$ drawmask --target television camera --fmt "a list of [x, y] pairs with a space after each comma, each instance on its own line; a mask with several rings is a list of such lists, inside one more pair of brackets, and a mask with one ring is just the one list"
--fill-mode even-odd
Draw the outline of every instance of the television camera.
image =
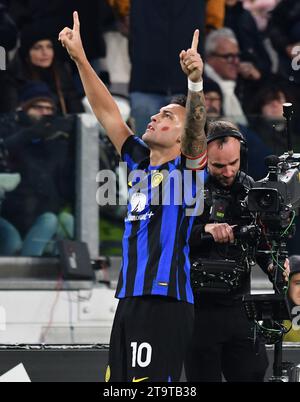
[[282, 274], [285, 260], [288, 255], [286, 241], [295, 234], [294, 226], [294, 220], [299, 211], [300, 201], [300, 154], [294, 153], [291, 142], [290, 124], [292, 115], [292, 104], [283, 104], [284, 115], [286, 122], [286, 131], [288, 151], [280, 156], [271, 156], [265, 159], [269, 170], [267, 177], [255, 183], [253, 187], [249, 192], [246, 200], [248, 211], [255, 216], [256, 222], [262, 229], [262, 234], [270, 248], [273, 264], [272, 274], [275, 294], [271, 295], [246, 295], [243, 299], [248, 318], [255, 321], [259, 331], [265, 339], [267, 343], [274, 344], [274, 358], [272, 382], [281, 382], [289, 380], [283, 375], [282, 352], [282, 341], [284, 334], [288, 331], [283, 324], [283, 320], [291, 320], [289, 304], [287, 297], [287, 284]]
[[[295, 235], [295, 226], [294, 222], [300, 206], [300, 154], [294, 153], [291, 143], [290, 123], [292, 116], [292, 104], [284, 104], [283, 108], [286, 121], [286, 130], [288, 151], [280, 156], [270, 156], [266, 158], [268, 173], [266, 177], [252, 185], [245, 198], [240, 201], [240, 224], [233, 229], [236, 243], [240, 246], [241, 253], [235, 261], [225, 260], [220, 261], [198, 260], [194, 262], [191, 272], [191, 278], [195, 292], [228, 293], [239, 289], [245, 277], [249, 274], [251, 265], [255, 264], [256, 258], [260, 253], [269, 254], [273, 267], [269, 274], [274, 286], [275, 294], [244, 296], [244, 305], [249, 319], [254, 320], [261, 335], [265, 338], [267, 343], [275, 344], [274, 373], [271, 381], [281, 381], [282, 375], [282, 338], [287, 331], [283, 324], [283, 320], [290, 320], [289, 304], [287, 298], [287, 283], [283, 275], [285, 261], [288, 256], [287, 245], [287, 240]], [[215, 222], [223, 220], [226, 209], [230, 209], [230, 192], [225, 190], [214, 196], [211, 212]], [[205, 233], [202, 237], [203, 241], [212, 240], [212, 236]]]
[[[199, 260], [193, 264], [192, 275], [192, 281], [195, 290], [226, 293], [233, 291], [239, 287], [245, 274], [250, 270], [250, 266], [255, 264], [257, 255], [264, 253], [270, 255], [270, 260], [272, 260], [273, 268], [270, 274], [276, 293], [284, 295], [286, 290], [286, 282], [283, 275], [285, 260], [288, 256], [287, 247], [287, 240], [295, 235], [295, 226], [294, 221], [300, 206], [300, 154], [294, 154], [290, 144], [290, 134], [288, 130], [289, 124], [287, 124], [287, 131], [289, 151], [281, 156], [270, 156], [266, 158], [268, 173], [266, 177], [250, 186], [245, 198], [240, 200], [238, 207], [236, 202], [232, 202], [233, 192], [237, 193], [242, 190], [238, 188], [228, 190], [219, 189], [205, 198], [211, 198], [211, 218], [213, 222], [226, 222], [227, 211], [239, 207], [239, 224], [233, 228], [235, 240], [240, 246], [241, 253], [234, 261], [226, 260], [215, 261]], [[284, 104], [284, 115], [289, 122], [292, 115], [291, 104]], [[202, 234], [202, 240], [212, 240], [211, 234]]]

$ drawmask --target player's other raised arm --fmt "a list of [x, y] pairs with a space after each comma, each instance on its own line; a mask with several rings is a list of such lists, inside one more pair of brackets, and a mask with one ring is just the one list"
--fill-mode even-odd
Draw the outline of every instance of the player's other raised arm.
[[75, 11], [73, 14], [73, 29], [66, 27], [59, 33], [59, 39], [63, 47], [65, 47], [69, 54], [72, 60], [76, 63], [86, 95], [97, 118], [104, 128], [107, 134], [119, 153], [121, 152], [121, 149], [124, 142], [132, 133], [131, 131], [122, 118], [118, 108], [112, 96], [95, 72], [88, 61], [82, 44], [80, 33], [80, 25], [78, 13]]
[[181, 143], [181, 150], [184, 155], [190, 158], [195, 158], [199, 157], [199, 164], [198, 168], [203, 168], [206, 163], [206, 138], [204, 130], [206, 119], [206, 114], [205, 101], [203, 91], [203, 83], [202, 79], [203, 71], [203, 62], [199, 53], [198, 52], [199, 30], [195, 30], [193, 37], [191, 48], [187, 50], [183, 50], [180, 54], [180, 61], [183, 72], [188, 76], [188, 87], [187, 110], [186, 121]]

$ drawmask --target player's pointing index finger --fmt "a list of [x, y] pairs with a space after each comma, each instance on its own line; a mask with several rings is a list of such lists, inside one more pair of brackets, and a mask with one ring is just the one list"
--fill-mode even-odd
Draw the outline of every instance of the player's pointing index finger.
[[192, 49], [196, 51], [197, 53], [198, 49], [199, 35], [199, 31], [197, 28], [194, 32], [191, 48]]
[[74, 11], [73, 16], [73, 30], [78, 31], [79, 31], [80, 24], [79, 19], [78, 12], [76, 11]]

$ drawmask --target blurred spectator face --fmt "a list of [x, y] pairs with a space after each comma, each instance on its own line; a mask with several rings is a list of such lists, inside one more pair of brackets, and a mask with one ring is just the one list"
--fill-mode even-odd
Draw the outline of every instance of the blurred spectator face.
[[289, 296], [295, 305], [300, 305], [300, 273], [296, 273], [292, 275], [290, 279], [289, 292]]
[[275, 7], [281, 0], [243, 0], [243, 4], [244, 8], [250, 11], [256, 21], [259, 31], [263, 31], [267, 29], [268, 22], [271, 16], [272, 11]]
[[215, 118], [220, 116], [221, 115], [222, 101], [221, 97], [219, 93], [214, 91], [210, 91], [205, 93], [205, 100], [207, 115], [208, 118]]
[[282, 118], [283, 111], [283, 107], [282, 104], [286, 102], [286, 98], [282, 92], [278, 92], [278, 98], [269, 101], [262, 106], [262, 110], [261, 111], [263, 116], [269, 118]]
[[219, 182], [222, 186], [227, 187], [232, 185], [239, 170], [240, 166], [240, 141], [237, 139], [232, 137], [228, 137], [228, 140], [221, 145], [217, 140], [209, 143], [207, 147], [208, 155], [208, 166], [210, 174]]
[[43, 68], [47, 68], [50, 67], [53, 61], [54, 57], [54, 51], [52, 42], [49, 40], [40, 40], [33, 45], [29, 51], [29, 58], [31, 63], [35, 66]]
[[234, 41], [230, 39], [226, 38], [220, 38], [215, 49], [215, 52], [211, 54], [207, 57], [207, 61], [220, 77], [224, 80], [236, 80], [238, 75], [240, 60], [239, 48], [238, 44]]
[[55, 107], [51, 101], [45, 100], [39, 100], [30, 105], [26, 112], [32, 119], [38, 120], [45, 116], [55, 115]]

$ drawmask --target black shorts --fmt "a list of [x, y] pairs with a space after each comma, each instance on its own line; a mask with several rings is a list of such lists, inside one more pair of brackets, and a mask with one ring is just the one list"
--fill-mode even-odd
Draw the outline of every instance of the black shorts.
[[228, 382], [260, 382], [264, 380], [264, 376], [268, 366], [268, 360], [264, 343], [257, 338], [254, 343], [254, 323], [248, 320], [242, 300], [228, 306], [224, 305], [201, 305], [200, 302], [196, 304], [195, 312], [194, 335], [187, 356], [185, 363], [185, 369], [186, 377], [188, 382], [221, 382], [223, 375]]
[[111, 335], [109, 355], [109, 362], [104, 381], [119, 382], [139, 382], [143, 381], [166, 382], [179, 381], [187, 348], [191, 338], [193, 328], [194, 308], [192, 304], [185, 302], [181, 302], [171, 298], [158, 296], [143, 296], [120, 299], [115, 317]]

